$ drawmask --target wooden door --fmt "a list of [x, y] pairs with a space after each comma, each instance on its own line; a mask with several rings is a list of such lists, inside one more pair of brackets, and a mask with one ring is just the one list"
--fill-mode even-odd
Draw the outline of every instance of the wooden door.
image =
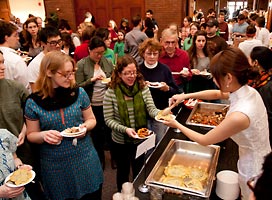
[[10, 14], [9, 1], [7, 0], [0, 0], [0, 18], [6, 20], [6, 21], [10, 21]]
[[112, 19], [116, 22], [118, 27], [119, 27], [121, 19], [124, 17], [130, 20], [132, 17], [138, 14], [142, 16], [143, 18], [145, 15], [145, 5], [144, 0], [129, 0], [131, 1], [123, 0], [98, 0], [94, 1], [94, 0], [90, 1], [82, 0], [74, 0], [74, 1], [76, 20], [77, 25], [84, 21], [84, 14], [89, 11], [94, 16], [97, 24], [102, 27], [107, 27], [108, 22], [111, 18]]

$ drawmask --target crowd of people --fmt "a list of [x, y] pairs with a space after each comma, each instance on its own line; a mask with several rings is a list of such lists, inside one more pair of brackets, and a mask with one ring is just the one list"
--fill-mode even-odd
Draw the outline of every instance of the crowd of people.
[[[93, 199], [98, 200], [102, 199], [103, 173], [105, 166], [105, 149], [110, 150], [112, 170], [116, 170], [117, 191], [121, 191], [123, 183], [130, 181], [130, 170], [134, 179], [144, 165], [145, 154], [135, 158], [137, 147], [142, 141], [136, 137], [139, 128], [148, 128], [156, 134], [156, 145], [163, 138], [168, 126], [177, 128], [190, 139], [202, 145], [216, 144], [230, 137], [239, 147], [238, 173], [242, 199], [264, 199], [262, 192], [269, 193], [265, 185], [271, 176], [267, 169], [267, 162], [271, 164], [272, 129], [272, 83], [271, 79], [272, 53], [269, 47], [269, 32], [265, 27], [265, 18], [255, 13], [248, 16], [242, 12], [237, 15], [237, 23], [231, 19], [226, 23], [226, 12], [220, 12], [217, 18], [215, 9], [209, 9], [207, 17], [200, 11], [184, 18], [181, 28], [174, 22], [170, 24], [158, 34], [160, 28], [157, 21], [153, 18], [153, 10], [147, 10], [143, 21], [140, 15], [133, 16], [130, 23], [128, 19], [122, 17], [119, 27], [113, 19], [108, 20], [107, 27], [99, 27], [91, 13], [86, 13], [86, 19], [78, 25], [76, 33], [72, 31], [67, 20], [61, 19], [57, 24], [49, 19], [43, 28], [40, 17], [30, 16], [22, 25], [0, 20], [0, 139], [3, 164], [0, 191], [0, 199], [45, 200]], [[224, 99], [229, 101], [230, 107], [225, 119], [215, 128], [203, 135], [188, 128], [174, 119], [162, 123], [155, 120], [159, 112], [172, 104], [178, 105], [182, 101], [189, 98], [200, 99], [208, 101]], [[32, 169], [36, 172], [35, 182], [19, 188], [9, 188], [3, 181], [12, 171], [21, 168]], [[81, 135], [73, 137], [64, 137], [62, 131], [72, 127], [79, 127], [85, 130]], [[260, 177], [256, 185], [246, 185], [251, 177]], [[160, 87], [152, 87], [152, 83], [157, 83]], [[178, 108], [174, 108], [172, 113], [177, 114]], [[26, 56], [32, 59], [26, 60]]]

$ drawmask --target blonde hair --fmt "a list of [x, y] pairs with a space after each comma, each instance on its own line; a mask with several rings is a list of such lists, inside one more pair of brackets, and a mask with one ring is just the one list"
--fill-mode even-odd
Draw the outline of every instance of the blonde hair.
[[[38, 92], [38, 94], [44, 98], [49, 97], [47, 96], [53, 97], [54, 95], [54, 90], [51, 77], [48, 76], [48, 72], [51, 72], [52, 74], [56, 74], [58, 70], [63, 68], [65, 63], [67, 62], [71, 62], [73, 66], [73, 71], [76, 71], [77, 67], [75, 62], [70, 56], [63, 53], [59, 51], [51, 51], [46, 54], [42, 60], [40, 66], [40, 70], [38, 78], [36, 82], [35, 83], [35, 88], [33, 92]], [[71, 88], [75, 86], [75, 80], [74, 78], [71, 82], [70, 86]]]

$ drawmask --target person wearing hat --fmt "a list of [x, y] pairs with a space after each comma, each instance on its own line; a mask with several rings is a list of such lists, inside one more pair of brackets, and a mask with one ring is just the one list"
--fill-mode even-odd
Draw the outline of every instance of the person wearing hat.
[[206, 24], [207, 40], [207, 44], [208, 48], [212, 55], [213, 56], [217, 53], [227, 48], [228, 46], [228, 45], [224, 39], [216, 34], [216, 33], [218, 29], [218, 21], [214, 18], [210, 18]]
[[238, 22], [234, 24], [233, 29], [233, 35], [238, 36], [240, 36], [245, 37], [246, 35], [246, 28], [247, 28], [249, 24], [246, 21], [246, 16], [244, 14], [240, 14], [237, 19], [238, 19]]

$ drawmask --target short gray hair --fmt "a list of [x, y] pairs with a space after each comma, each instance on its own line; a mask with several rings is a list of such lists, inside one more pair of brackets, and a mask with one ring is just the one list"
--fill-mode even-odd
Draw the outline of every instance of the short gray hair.
[[178, 34], [174, 31], [169, 28], [167, 28], [163, 30], [161, 36], [163, 41], [166, 37], [169, 37], [176, 36], [177, 40], [178, 38]]

